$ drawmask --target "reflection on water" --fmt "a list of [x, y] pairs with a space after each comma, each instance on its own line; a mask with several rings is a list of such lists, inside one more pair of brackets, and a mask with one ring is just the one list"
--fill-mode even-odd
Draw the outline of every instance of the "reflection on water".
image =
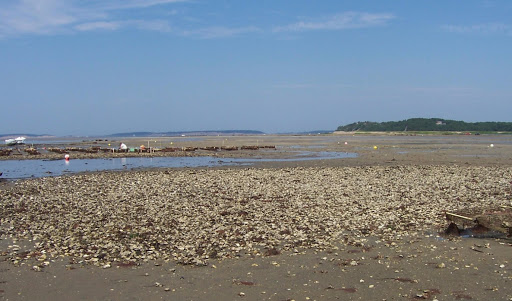
[[145, 157], [112, 158], [96, 159], [77, 159], [68, 161], [64, 160], [12, 160], [0, 161], [0, 172], [4, 172], [2, 178], [9, 179], [15, 179], [35, 177], [56, 176], [81, 172], [92, 171], [117, 170], [144, 168], [170, 168], [193, 167], [207, 167], [226, 166], [238, 164], [249, 165], [259, 162], [294, 161], [329, 159], [354, 158], [358, 155], [354, 153], [324, 152], [299, 152], [296, 157], [288, 159], [253, 159], [202, 157], [155, 157], [151, 158]]

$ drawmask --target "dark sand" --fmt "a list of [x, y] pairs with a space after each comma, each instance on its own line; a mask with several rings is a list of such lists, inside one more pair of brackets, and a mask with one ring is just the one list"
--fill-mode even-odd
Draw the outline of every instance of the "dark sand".
[[[443, 229], [433, 229], [430, 233], [404, 237], [401, 241], [391, 244], [371, 238], [364, 241], [365, 247], [341, 244], [329, 251], [316, 253], [311, 250], [298, 254], [286, 252], [274, 256], [210, 261], [208, 266], [185, 266], [170, 262], [149, 262], [127, 267], [114, 265], [107, 269], [70, 263], [69, 258], [59, 258], [38, 272], [31, 269], [32, 263], [28, 262], [20, 266], [14, 266], [2, 255], [0, 265], [0, 300], [7, 300], [512, 300], [512, 243], [511, 239], [441, 238], [435, 234]], [[290, 149], [302, 148], [314, 151], [320, 150], [358, 152], [359, 158], [347, 159], [260, 163], [256, 167], [276, 168], [300, 166], [443, 165], [498, 166], [512, 167], [512, 136], [406, 136], [377, 136], [323, 135], [318, 136], [208, 137], [200, 141], [174, 141], [173, 145], [183, 146], [224, 144], [241, 145], [277, 145], [277, 151], [240, 151], [229, 153], [229, 156], [287, 157]], [[30, 246], [30, 242], [13, 240], [4, 236], [0, 243], [1, 254], [14, 244]], [[217, 152], [216, 156], [228, 156], [223, 152]], [[136, 145], [141, 141], [128, 141]]]

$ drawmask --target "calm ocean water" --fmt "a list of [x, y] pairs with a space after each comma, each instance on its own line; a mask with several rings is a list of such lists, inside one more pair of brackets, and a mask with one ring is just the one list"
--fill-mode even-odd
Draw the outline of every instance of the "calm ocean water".
[[6, 179], [16, 179], [36, 177], [58, 176], [68, 174], [91, 171], [118, 170], [126, 170], [151, 168], [211, 167], [237, 165], [250, 165], [259, 162], [286, 161], [298, 161], [328, 159], [333, 159], [352, 158], [358, 155], [354, 153], [334, 152], [297, 152], [295, 157], [287, 159], [257, 159], [253, 158], [249, 159], [233, 158], [199, 157], [155, 157], [151, 158], [145, 157], [114, 158], [92, 159], [72, 159], [66, 162], [64, 159], [58, 160], [10, 160], [0, 161], [0, 170], [3, 174], [1, 178]]

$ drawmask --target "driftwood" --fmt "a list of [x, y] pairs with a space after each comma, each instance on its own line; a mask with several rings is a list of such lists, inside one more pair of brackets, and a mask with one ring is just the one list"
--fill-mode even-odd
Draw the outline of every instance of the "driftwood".
[[199, 149], [204, 150], [211, 151], [215, 151], [219, 150], [219, 147], [213, 146], [205, 146], [207, 147], [202, 147]]
[[474, 222], [476, 222], [476, 219], [469, 217], [463, 216], [458, 214], [447, 212], [446, 213], [446, 218], [453, 221], [454, 218], [456, 218]]
[[70, 151], [80, 151], [81, 149], [77, 147], [66, 147], [65, 150], [69, 152]]
[[63, 149], [57, 148], [48, 148], [47, 150], [51, 152], [53, 152], [61, 154], [67, 153], [68, 151]]
[[66, 148], [66, 151], [82, 152], [85, 153], [97, 153], [99, 149], [100, 148], [88, 148], [86, 149], [82, 148], [74, 147], [72, 148]]
[[162, 152], [174, 152], [179, 151], [179, 148], [171, 147], [167, 147], [160, 150]]
[[32, 148], [26, 148], [24, 151], [31, 155], [37, 155], [41, 154], [36, 150], [38, 149]]
[[90, 149], [84, 149], [80, 150], [81, 152], [90, 153], [97, 153], [98, 151], [99, 150], [92, 148], [88, 148]]
[[195, 151], [199, 148], [195, 147], [183, 147], [182, 150], [185, 151]]
[[241, 150], [258, 150], [259, 148], [259, 146], [241, 146]]
[[11, 154], [12, 150], [10, 149], [3, 149], [1, 150], [0, 151], [0, 156], [9, 156]]
[[222, 150], [231, 151], [238, 150], [238, 147], [234, 146], [222, 146], [221, 148]]

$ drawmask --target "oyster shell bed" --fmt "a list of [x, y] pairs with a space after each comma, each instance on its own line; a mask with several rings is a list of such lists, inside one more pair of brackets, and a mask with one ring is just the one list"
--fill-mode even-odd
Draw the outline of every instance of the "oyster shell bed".
[[259, 169], [204, 169], [110, 172], [43, 178], [15, 182], [0, 189], [0, 234], [5, 239], [31, 241], [33, 246], [27, 250], [11, 247], [5, 254], [15, 265], [31, 258], [48, 265], [54, 257], [68, 256], [72, 262], [90, 264], [106, 267], [152, 260], [201, 265], [208, 264], [208, 260], [248, 256], [274, 255], [284, 250], [299, 252], [304, 249], [326, 250], [341, 243], [362, 246], [363, 237], [372, 236], [389, 243], [446, 226], [444, 212], [511, 204], [510, 196], [512, 169], [506, 167], [456, 166], [373, 166], [369, 167], [351, 167]]

